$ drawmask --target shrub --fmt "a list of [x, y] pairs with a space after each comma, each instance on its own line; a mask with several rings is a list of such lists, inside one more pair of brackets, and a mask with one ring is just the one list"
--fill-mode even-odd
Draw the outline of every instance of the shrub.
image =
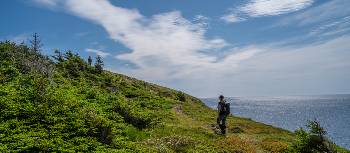
[[182, 92], [177, 92], [177, 100], [181, 101], [182, 102], [186, 102], [186, 97], [184, 93]]
[[286, 151], [288, 147], [288, 144], [277, 140], [269, 139], [266, 139], [262, 140], [262, 145], [261, 143], [262, 148], [272, 153], [278, 153]]
[[0, 68], [0, 83], [3, 83], [12, 81], [15, 77], [19, 75], [19, 73], [17, 69], [11, 65], [7, 65], [7, 64], [0, 63], [2, 66]]
[[315, 121], [309, 121], [307, 125], [306, 126], [310, 129], [307, 131], [301, 128], [295, 132], [297, 136], [297, 139], [286, 152], [295, 153], [295, 152], [300, 153], [305, 153], [324, 152], [328, 152], [326, 153], [334, 152], [334, 147], [333, 149], [334, 144], [325, 136], [326, 132], [323, 128], [318, 121], [314, 120]]
[[222, 147], [222, 148], [226, 148], [228, 152], [240, 153], [245, 152], [256, 152], [255, 146], [254, 146], [250, 143], [245, 140], [240, 138], [241, 137], [235, 136], [229, 136], [224, 139], [218, 142], [218, 145]]
[[[120, 104], [116, 104], [114, 107], [114, 111], [118, 113], [123, 117], [125, 122], [130, 124], [139, 129], [143, 129], [151, 126], [153, 122], [151, 114], [149, 114], [146, 112], [136, 112], [137, 110], [141, 110], [140, 108], [136, 108], [132, 109], [125, 105]], [[133, 111], [134, 110], [136, 111]]]
[[106, 119], [104, 117], [100, 116], [95, 112], [92, 110], [85, 110], [84, 115], [84, 117], [86, 121], [89, 126], [88, 135], [91, 136], [96, 137], [101, 143], [108, 144], [108, 145], [112, 143], [112, 138], [113, 140], [114, 135], [112, 131], [111, 123]]
[[155, 139], [150, 139], [147, 141], [146, 142], [147, 145], [156, 146], [158, 147], [159, 152], [166, 152], [167, 149], [170, 149], [176, 152], [186, 152], [186, 149], [193, 147], [196, 143], [195, 141], [188, 137], [178, 136], [166, 136], [168, 137], [164, 137]]

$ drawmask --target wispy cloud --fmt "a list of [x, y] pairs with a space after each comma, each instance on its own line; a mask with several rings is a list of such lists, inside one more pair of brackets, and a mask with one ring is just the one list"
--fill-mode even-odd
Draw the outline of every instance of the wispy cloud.
[[[186, 87], [187, 90], [191, 91], [196, 95], [205, 96], [212, 95], [216, 93], [220, 93], [230, 95], [248, 95], [254, 93], [258, 93], [261, 95], [278, 95], [303, 94], [307, 93], [312, 94], [328, 93], [330, 92], [339, 93], [350, 90], [344, 83], [349, 82], [348, 76], [350, 75], [350, 71], [344, 71], [350, 68], [350, 54], [349, 50], [350, 46], [350, 36], [343, 36], [330, 40], [304, 45], [286, 45], [262, 44], [246, 49], [251, 51], [258, 47], [258, 53], [250, 57], [249, 52], [246, 53], [247, 59], [242, 61], [235, 71], [228, 71], [231, 72], [223, 76], [221, 75], [217, 76], [214, 71], [209, 70], [197, 74], [202, 76], [186, 78], [172, 86]], [[245, 50], [244, 47], [238, 50]]]
[[209, 24], [209, 22], [210, 18], [206, 16], [202, 15], [196, 15], [192, 21], [192, 22], [197, 24], [201, 26], [203, 28], [208, 28]]
[[[232, 48], [230, 43], [219, 37], [209, 38], [205, 35], [207, 31], [206, 27], [184, 18], [179, 11], [156, 14], [150, 17], [146, 17], [136, 10], [119, 7], [112, 4], [107, 0], [63, 0], [65, 10], [74, 15], [88, 20], [103, 27], [112, 39], [126, 46], [131, 52], [117, 55], [117, 59], [127, 60], [130, 64], [135, 65], [132, 69], [123, 69], [123, 72], [149, 81], [165, 84], [171, 87], [186, 89], [196, 96], [210, 96], [218, 93], [244, 95], [251, 93], [269, 94], [273, 93], [283, 94], [304, 93], [300, 88], [300, 84], [305, 85], [310, 91], [329, 88], [324, 82], [331, 80], [341, 83], [348, 82], [348, 78], [342, 78], [338, 76], [350, 76], [349, 72], [342, 71], [328, 72], [338, 69], [350, 68], [349, 55], [348, 51], [350, 38], [344, 37], [319, 43], [295, 46], [266, 44], [251, 45], [238, 48]], [[287, 8], [279, 11], [266, 11], [246, 12], [244, 17], [257, 17], [285, 13], [304, 7], [296, 6], [291, 9]], [[208, 54], [215, 49], [225, 53], [224, 57]], [[332, 75], [335, 73], [345, 73], [340, 75]], [[303, 4], [307, 5], [301, 1], [294, 1]], [[265, 86], [269, 86], [269, 90], [266, 90]]]
[[293, 12], [300, 10], [306, 7], [311, 5], [313, 2], [313, 0], [254, 0], [249, 3], [239, 8], [241, 9], [239, 10], [247, 14], [252, 17], [268, 16], [277, 15]]
[[74, 37], [79, 38], [87, 37], [90, 33], [88, 32], [77, 32], [79, 33], [75, 33], [74, 36]]
[[303, 39], [311, 39], [315, 40], [320, 39], [328, 39], [336, 37], [343, 35], [349, 32], [350, 28], [349, 29], [350, 23], [350, 11], [348, 8], [350, 5], [350, 1], [346, 0], [333, 0], [331, 1], [327, 1], [316, 6], [310, 8], [304, 11], [293, 14], [285, 17], [280, 20], [276, 23], [270, 26], [269, 28], [281, 27], [286, 26], [291, 26], [306, 31], [307, 35], [303, 35]]
[[335, 21], [328, 22], [320, 26], [318, 26], [311, 30], [312, 31], [308, 34], [311, 36], [330, 36], [339, 34], [348, 32], [349, 30], [350, 32], [350, 16], [347, 16], [345, 17]]
[[288, 17], [279, 22], [279, 25], [284, 25], [295, 24], [301, 26], [318, 23], [335, 19], [340, 18], [342, 18], [350, 15], [350, 11], [349, 7], [350, 5], [350, 1], [346, 0], [331, 0], [333, 1], [328, 1], [320, 5], [311, 8], [305, 11]]
[[241, 6], [235, 8], [231, 8], [229, 13], [221, 17], [224, 21], [231, 23], [235, 22], [244, 21], [243, 19], [259, 17], [266, 16], [271, 16], [284, 14], [297, 11], [305, 8], [309, 6], [313, 3], [313, 0], [251, 0], [251, 1]]
[[[241, 60], [234, 72], [227, 68], [225, 73], [222, 72], [218, 75], [216, 70], [210, 69], [203, 70], [193, 74], [189, 77], [183, 78], [175, 82], [169, 81], [163, 83], [169, 86], [185, 89], [195, 95], [204, 97], [213, 96], [218, 93], [235, 96], [248, 95], [253, 95], [257, 93], [260, 95], [278, 95], [303, 94], [307, 93], [312, 94], [328, 93], [330, 92], [339, 93], [350, 90], [344, 83], [349, 82], [348, 76], [350, 75], [350, 71], [343, 71], [350, 68], [350, 52], [348, 52], [350, 37], [344, 36], [331, 40], [304, 45], [278, 45], [286, 43], [270, 44], [264, 44], [236, 49], [246, 55], [237, 55], [236, 57], [242, 58], [245, 56], [246, 60]], [[331, 85], [329, 84], [337, 84], [337, 86]], [[219, 66], [217, 68], [222, 70]]]
[[52, 6], [56, 6], [57, 5], [57, 1], [55, 0], [34, 0], [34, 2], [44, 4], [42, 5]]
[[210, 39], [205, 37], [206, 28], [202, 21], [208, 20], [202, 16], [197, 16], [195, 21], [186, 20], [179, 11], [168, 12], [154, 15], [149, 18], [142, 15], [137, 10], [124, 8], [113, 5], [107, 0], [64, 0], [64, 5], [67, 11], [74, 15], [91, 21], [104, 27], [112, 39], [123, 44], [131, 50], [131, 52], [123, 54], [117, 56], [118, 59], [126, 60], [137, 66], [137, 69], [131, 69], [127, 73], [149, 80], [159, 80], [184, 77], [200, 71], [211, 69], [216, 71], [220, 74], [229, 70], [233, 72], [239, 62], [250, 57], [255, 53], [248, 50], [243, 52], [249, 52], [249, 56], [243, 53], [238, 53], [242, 50], [230, 50], [228, 56], [221, 58], [204, 53], [207, 51], [226, 48], [231, 45], [221, 38], [214, 38]]
[[88, 48], [87, 47], [86, 52], [93, 53], [102, 57], [106, 57], [110, 55], [110, 53], [103, 51], [95, 49]]
[[59, 5], [60, 1], [61, 0], [31, 0], [36, 4], [41, 4], [39, 5], [45, 6], [51, 9], [53, 9]]
[[21, 34], [8, 36], [3, 38], [3, 39], [8, 40], [9, 40], [18, 44], [23, 42], [26, 43], [32, 36], [30, 34], [26, 33], [23, 33]]
[[220, 18], [220, 19], [225, 21], [229, 23], [231, 23], [244, 21], [247, 19], [238, 16], [234, 14], [227, 14], [223, 16]]

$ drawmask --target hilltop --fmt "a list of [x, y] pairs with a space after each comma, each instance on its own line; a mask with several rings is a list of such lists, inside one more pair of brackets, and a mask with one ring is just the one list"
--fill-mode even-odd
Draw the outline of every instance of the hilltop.
[[[228, 119], [228, 135], [225, 137], [217, 134], [215, 126], [217, 112], [206, 106], [198, 99], [185, 93], [132, 78], [124, 75], [102, 70], [103, 62], [98, 62], [94, 65], [70, 51], [64, 52], [56, 51], [54, 57], [50, 58], [23, 44], [17, 44], [9, 42], [0, 42], [0, 152], [135, 152], [283, 152], [295, 141], [296, 137], [292, 132], [253, 121], [249, 119], [231, 116]], [[338, 148], [340, 152], [347, 152], [345, 150]]]

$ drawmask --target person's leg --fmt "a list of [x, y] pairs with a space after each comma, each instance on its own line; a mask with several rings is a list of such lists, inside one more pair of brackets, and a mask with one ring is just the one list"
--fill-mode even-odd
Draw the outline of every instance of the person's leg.
[[222, 121], [222, 126], [223, 130], [222, 128], [222, 134], [226, 134], [226, 117], [224, 114]]
[[220, 121], [219, 126], [222, 134], [225, 134], [225, 115], [220, 115], [219, 118]]
[[218, 116], [217, 119], [217, 124], [220, 125], [220, 116]]

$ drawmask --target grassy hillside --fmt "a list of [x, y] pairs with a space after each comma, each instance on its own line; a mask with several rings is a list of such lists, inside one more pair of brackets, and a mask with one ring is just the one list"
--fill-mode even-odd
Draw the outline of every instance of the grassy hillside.
[[1, 42], [0, 47], [0, 152], [139, 152], [283, 152], [295, 139], [295, 135], [291, 132], [247, 119], [230, 116], [228, 122], [229, 133], [226, 137], [216, 134], [215, 124], [216, 120], [216, 112], [207, 107], [198, 99], [178, 91], [152, 84], [122, 75], [106, 71], [99, 71], [98, 67], [92, 66], [77, 55], [70, 52], [63, 53], [57, 52], [53, 59], [40, 54], [24, 45], [19, 45], [9, 42]]

